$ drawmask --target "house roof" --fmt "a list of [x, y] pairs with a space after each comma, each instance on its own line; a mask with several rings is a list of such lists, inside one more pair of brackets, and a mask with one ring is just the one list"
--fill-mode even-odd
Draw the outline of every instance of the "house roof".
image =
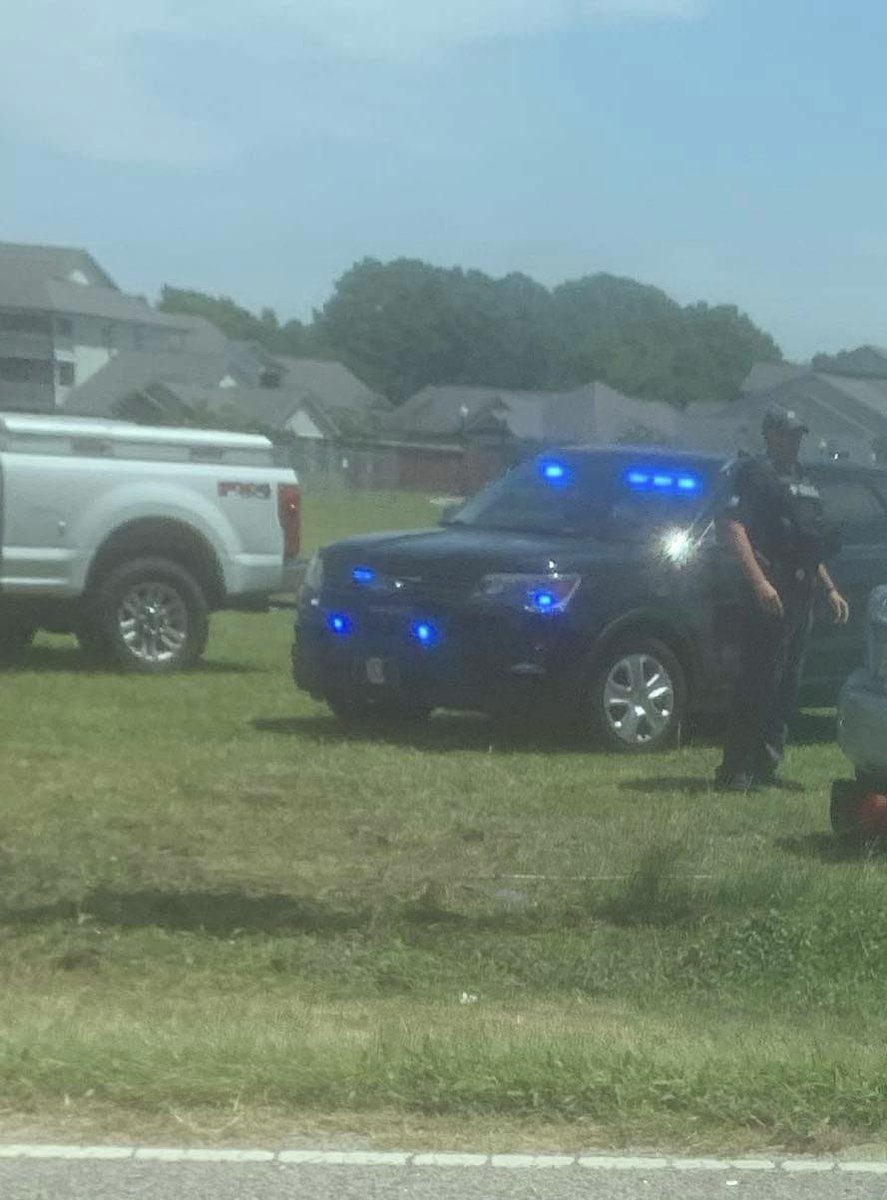
[[783, 362], [755, 362], [742, 384], [741, 389], [742, 394], [752, 394], [767, 391], [792, 379], [797, 378], [809, 373], [810, 366]]
[[49, 308], [54, 312], [62, 314], [82, 315], [163, 327], [170, 329], [186, 329], [183, 321], [176, 315], [161, 312], [151, 307], [146, 301], [110, 288], [60, 281], [49, 281], [45, 287]]
[[227, 359], [224, 354], [177, 352], [124, 351], [118, 354], [96, 373], [71, 392], [65, 404], [65, 411], [80, 415], [105, 416], [112, 413], [115, 404], [128, 395], [160, 380], [176, 383], [218, 383], [226, 372]]
[[89, 253], [79, 248], [20, 244], [0, 242], [0, 305], [25, 308], [44, 307], [45, 287], [48, 283], [85, 278], [88, 285], [117, 290], [116, 284]]
[[613, 442], [643, 431], [659, 434], [664, 441], [671, 438], [675, 424], [675, 410], [668, 404], [631, 399], [602, 383], [594, 383], [568, 392], [534, 391], [514, 391], [458, 385], [426, 387], [409, 399], [383, 422], [388, 431], [435, 438], [454, 437], [464, 433], [503, 429], [517, 440], [539, 442]]
[[283, 384], [287, 389], [312, 395], [325, 406], [364, 414], [369, 409], [389, 409], [388, 401], [370, 388], [342, 363], [315, 359], [274, 355], [274, 360], [282, 366], [285, 372]]
[[198, 410], [204, 408], [212, 412], [235, 410], [247, 416], [251, 416], [269, 428], [283, 428], [287, 421], [301, 406], [301, 398], [291, 392], [278, 389], [210, 386], [198, 383], [173, 383], [164, 379], [164, 386], [190, 408]]
[[35, 310], [65, 314], [77, 314], [170, 327], [181, 327], [181, 322], [174, 316], [158, 312], [145, 301], [121, 292], [113, 280], [86, 250], [75, 248], [0, 243], [0, 307]]

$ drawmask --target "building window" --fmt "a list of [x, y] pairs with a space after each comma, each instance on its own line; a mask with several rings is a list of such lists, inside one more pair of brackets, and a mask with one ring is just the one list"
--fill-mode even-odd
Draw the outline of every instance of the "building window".
[[68, 337], [72, 335], [73, 329], [73, 325], [71, 320], [67, 318], [58, 318], [55, 322], [55, 329], [57, 334]]
[[260, 387], [264, 389], [276, 389], [280, 387], [281, 379], [281, 374], [277, 371], [268, 369], [263, 369], [260, 373], [259, 380]]
[[67, 361], [62, 361], [58, 363], [58, 382], [60, 386], [67, 387], [72, 387], [75, 383], [75, 363]]

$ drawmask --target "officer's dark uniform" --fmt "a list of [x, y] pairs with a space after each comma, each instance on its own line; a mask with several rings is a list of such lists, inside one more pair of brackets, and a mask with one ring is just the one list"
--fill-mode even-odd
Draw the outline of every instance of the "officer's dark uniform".
[[763, 612], [746, 580], [739, 612], [740, 669], [725, 741], [723, 760], [716, 781], [725, 784], [744, 779], [764, 783], [774, 778], [785, 748], [788, 723], [796, 706], [819, 563], [837, 547], [825, 521], [818, 490], [799, 465], [786, 475], [781, 475], [767, 458], [741, 459], [735, 468], [724, 516], [743, 524], [759, 565], [781, 599], [785, 615], [782, 619]]

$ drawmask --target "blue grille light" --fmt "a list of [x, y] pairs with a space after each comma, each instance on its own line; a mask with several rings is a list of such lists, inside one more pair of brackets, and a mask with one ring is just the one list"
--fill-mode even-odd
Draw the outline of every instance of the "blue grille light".
[[412, 624], [411, 633], [413, 639], [423, 646], [430, 646], [435, 644], [439, 639], [439, 634], [435, 627], [427, 621], [417, 621]]
[[355, 584], [363, 586], [371, 584], [375, 578], [375, 573], [371, 568], [359, 566], [352, 569], [352, 578]]
[[346, 636], [351, 632], [352, 626], [351, 620], [346, 614], [340, 613], [330, 613], [327, 618], [327, 626], [332, 633], [338, 636]]
[[700, 491], [700, 482], [697, 477], [689, 476], [681, 476], [678, 480], [678, 489], [683, 492], [694, 493]]
[[531, 593], [530, 598], [531, 605], [537, 612], [544, 613], [551, 611], [555, 605], [556, 599], [552, 592], [543, 590], [536, 590]]

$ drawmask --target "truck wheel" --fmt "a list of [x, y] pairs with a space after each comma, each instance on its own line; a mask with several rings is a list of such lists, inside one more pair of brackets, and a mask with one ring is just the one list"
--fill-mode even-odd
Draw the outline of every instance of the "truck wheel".
[[685, 673], [678, 659], [667, 644], [641, 634], [622, 639], [595, 662], [589, 673], [579, 715], [583, 732], [591, 734], [610, 749], [624, 753], [649, 753], [675, 745], [686, 714], [687, 690]]
[[30, 645], [36, 631], [33, 627], [15, 620], [4, 620], [0, 617], [0, 663], [5, 664], [16, 662]]
[[160, 558], [144, 558], [121, 564], [100, 580], [93, 596], [93, 609], [81, 630], [81, 643], [88, 652], [94, 653], [98, 650], [128, 671], [146, 674], [168, 673], [194, 664], [204, 652], [208, 638], [208, 607], [201, 588], [191, 575], [176, 563]]

